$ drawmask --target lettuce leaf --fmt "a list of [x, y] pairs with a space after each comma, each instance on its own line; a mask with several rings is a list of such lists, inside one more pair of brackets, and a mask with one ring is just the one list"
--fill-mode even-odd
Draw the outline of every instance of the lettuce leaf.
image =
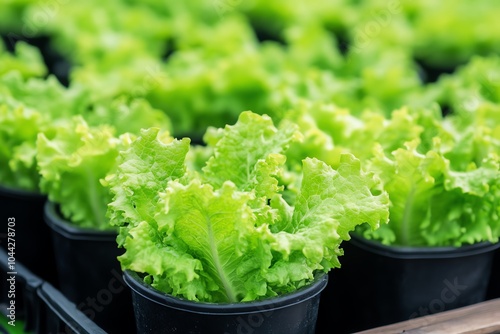
[[36, 141], [38, 133], [47, 131], [57, 119], [70, 115], [72, 111], [79, 112], [84, 107], [79, 105], [80, 92], [73, 91], [69, 92], [54, 78], [50, 77], [46, 80], [35, 78], [24, 79], [21, 73], [16, 71], [12, 71], [0, 77], [0, 136], [1, 140], [0, 145], [0, 183], [6, 186], [33, 191], [38, 191], [39, 176], [36, 168]]
[[142, 129], [148, 128], [154, 126], [170, 131], [172, 127], [170, 120], [163, 111], [153, 108], [145, 99], [129, 99], [122, 96], [115, 99], [100, 101], [94, 104], [92, 110], [85, 114], [86, 121], [91, 125], [97, 126], [103, 124], [112, 125], [117, 135], [123, 134], [128, 132], [130, 133], [139, 134]]
[[382, 190], [380, 180], [371, 173], [365, 173], [361, 170], [360, 161], [350, 154], [342, 154], [338, 168], [334, 169], [319, 160], [308, 158], [303, 161], [303, 173], [301, 186], [294, 207], [288, 209], [286, 203], [281, 203], [285, 211], [279, 223], [270, 227], [274, 238], [273, 249], [282, 254], [269, 270], [268, 277], [270, 284], [277, 284], [282, 289], [281, 285], [288, 285], [295, 280], [302, 283], [312, 278], [315, 270], [326, 271], [340, 267], [339, 256], [344, 255], [340, 246], [343, 241], [350, 240], [350, 233], [356, 226], [364, 224], [366, 228], [375, 230], [388, 221], [389, 215], [385, 209], [389, 203], [388, 195]]
[[500, 57], [496, 55], [488, 56], [475, 56], [466, 64], [458, 68], [453, 74], [443, 75], [433, 88], [436, 98], [441, 105], [449, 107], [454, 118], [463, 125], [467, 126], [470, 120], [474, 119], [476, 115], [476, 110], [482, 108], [496, 106], [500, 103]]
[[32, 78], [25, 79], [20, 71], [11, 71], [0, 77], [0, 184], [15, 188], [38, 192], [40, 178], [37, 170], [36, 153], [36, 146], [37, 134], [47, 132], [60, 119], [84, 112], [87, 105], [85, 102], [86, 96], [84, 92], [80, 90], [66, 89], [52, 76], [46, 79]]
[[[257, 196], [265, 196], [269, 197], [278, 190], [276, 185], [270, 178], [275, 180], [272, 175], [276, 175], [279, 167], [284, 164], [285, 160], [282, 153], [286, 150], [291, 142], [300, 140], [301, 136], [293, 123], [282, 123], [279, 130], [275, 128], [270, 117], [266, 115], [262, 116], [249, 112], [243, 112], [235, 125], [226, 127], [221, 134], [221, 139], [215, 143], [213, 155], [207, 162], [203, 170], [203, 174], [207, 182], [219, 188], [227, 179], [236, 184], [239, 189], [246, 190], [255, 189]], [[248, 143], [244, 150], [233, 150], [241, 142]]]
[[132, 143], [128, 149], [121, 152], [117, 160], [117, 169], [105, 179], [104, 183], [113, 195], [113, 199], [108, 206], [108, 215], [112, 224], [117, 226], [136, 225], [143, 221], [153, 224], [159, 198], [159, 192], [164, 190], [169, 180], [181, 178], [185, 173], [186, 168], [184, 162], [191, 142], [188, 138], [177, 140], [170, 136], [168, 132], [161, 132], [159, 128], [142, 129], [140, 136]]
[[216, 190], [210, 184], [201, 184], [200, 180], [195, 179], [185, 186], [175, 181], [170, 182], [163, 198], [166, 213], [162, 215], [158, 228], [159, 233], [176, 238], [186, 246], [186, 252], [200, 261], [204, 272], [202, 279], [207, 286], [215, 285], [219, 288], [210, 292], [211, 297], [213, 302], [235, 302], [243, 300], [251, 300], [266, 294], [266, 284], [260, 273], [271, 265], [270, 247], [262, 237], [263, 233], [255, 228], [255, 217], [249, 204], [252, 194], [248, 192], [239, 192], [234, 184], [229, 181]]

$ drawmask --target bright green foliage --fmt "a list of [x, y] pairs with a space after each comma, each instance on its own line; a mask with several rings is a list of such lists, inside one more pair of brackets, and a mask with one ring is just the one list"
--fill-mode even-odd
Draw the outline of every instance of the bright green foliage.
[[169, 180], [181, 178], [185, 172], [184, 160], [189, 149], [190, 139], [174, 140], [168, 133], [162, 132], [156, 128], [141, 131], [141, 136], [131, 144], [130, 148], [120, 153], [117, 162], [118, 166], [117, 171], [106, 178], [106, 183], [114, 197], [109, 206], [110, 219], [112, 224], [117, 225], [130, 224], [134, 225], [143, 221], [154, 222], [154, 216], [157, 211], [157, 203], [159, 199], [159, 192], [164, 190]]
[[[285, 151], [291, 140], [300, 140], [300, 136], [293, 123], [282, 123], [280, 129], [275, 128], [271, 119], [267, 116], [262, 116], [249, 112], [244, 112], [240, 115], [238, 124], [231, 126], [227, 126], [221, 130], [221, 138], [215, 144], [213, 156], [207, 162], [207, 166], [203, 169], [205, 181], [219, 188], [227, 180], [233, 181], [239, 189], [247, 191], [256, 188], [257, 195], [269, 197], [278, 190], [276, 186], [270, 185], [274, 169], [274, 176], [285, 161], [278, 156]], [[270, 167], [272, 163], [277, 163], [276, 168]], [[241, 146], [241, 150], [235, 150], [237, 146]], [[242, 143], [247, 143], [244, 147]]]
[[439, 108], [403, 108], [393, 111], [390, 119], [376, 112], [366, 111], [359, 117], [353, 116], [349, 111], [330, 104], [316, 103], [306, 103], [289, 113], [289, 117], [297, 123], [305, 138], [303, 142], [295, 143], [287, 154], [290, 158], [288, 164], [294, 166], [301, 157], [327, 157], [328, 164], [338, 167], [340, 154], [348, 152], [365, 161], [365, 166], [381, 178], [391, 201], [390, 214], [390, 223], [374, 231], [362, 226], [358, 229], [367, 237], [379, 240], [386, 244], [394, 244], [410, 246], [434, 246], [470, 244], [481, 241], [497, 241], [499, 236], [499, 221], [498, 191], [500, 179], [499, 163], [500, 137], [497, 108], [495, 104], [485, 103], [476, 109], [473, 114], [459, 114], [443, 117]]
[[435, 99], [441, 104], [449, 107], [455, 118], [465, 127], [475, 120], [488, 122], [486, 125], [493, 127], [499, 124], [500, 116], [499, 106], [500, 102], [500, 56], [481, 57], [475, 56], [468, 64], [461, 67], [452, 75], [443, 76], [432, 90]]
[[73, 112], [77, 113], [83, 108], [78, 102], [83, 95], [76, 91], [66, 91], [52, 76], [46, 80], [32, 78], [24, 80], [20, 72], [14, 71], [8, 73], [0, 78], [0, 183], [6, 186], [34, 191], [38, 190], [39, 175], [36, 168], [36, 140], [38, 133], [47, 131], [57, 119], [69, 115]]
[[[196, 145], [205, 134], [206, 147], [189, 148], [189, 140], [175, 140], [166, 132], [150, 129], [118, 158], [121, 170], [106, 178], [116, 197], [110, 208], [112, 221], [123, 227], [119, 243], [138, 248], [126, 235], [156, 233], [165, 197], [160, 196], [171, 182], [178, 181], [177, 194], [201, 191], [217, 199], [230, 193], [229, 180], [234, 194], [251, 193], [245, 203], [256, 217], [250, 223], [274, 234], [287, 229], [301, 199], [303, 179], [312, 161], [304, 158], [318, 158], [336, 171], [346, 162], [345, 153], [353, 154], [381, 176], [391, 199], [391, 223], [365, 235], [400, 244], [433, 245], [469, 243], [478, 240], [494, 240], [498, 235], [498, 157], [500, 150], [500, 31], [498, 22], [500, 1], [435, 0], [321, 0], [299, 3], [282, 0], [207, 1], [199, 0], [171, 1], [149, 0], [69, 1], [7, 0], [0, 5], [0, 33], [7, 44], [19, 39], [37, 44], [41, 41], [44, 58], [32, 47], [21, 41], [10, 54], [0, 41], [0, 184], [37, 191], [38, 183], [36, 136], [63, 148], [43, 151], [44, 163], [68, 161], [79, 141], [60, 126], [76, 115], [84, 118], [92, 138], [99, 138], [93, 129], [107, 129], [100, 135], [114, 137], [153, 126], [167, 131], [176, 137], [189, 136]], [[181, 275], [168, 283], [164, 272], [162, 278], [153, 280], [166, 291], [173, 285], [191, 296], [210, 297], [222, 279], [200, 280], [199, 286], [181, 284]], [[277, 265], [280, 252], [272, 248], [273, 275], [266, 278], [266, 294], [276, 288], [270, 282], [286, 282], [291, 264]], [[289, 250], [284, 258], [294, 263], [294, 283], [318, 268], [304, 262], [303, 252]], [[57, 73], [58, 59], [61, 55], [71, 66], [68, 89], [46, 74], [48, 69]], [[59, 171], [45, 172], [44, 189], [57, 189], [62, 179], [58, 173], [71, 173], [55, 163]], [[218, 292], [217, 299], [233, 295], [251, 299], [263, 291], [242, 293], [240, 281], [231, 293]], [[102, 152], [116, 150], [114, 140], [89, 141]], [[217, 130], [206, 128], [234, 124], [243, 110], [251, 110], [265, 117], [243, 112], [237, 125]], [[79, 221], [93, 221], [85, 213], [72, 214]], [[321, 262], [325, 268], [336, 262], [334, 258]], [[443, 74], [434, 84], [433, 71]], [[62, 143], [65, 136], [72, 137], [71, 145]], [[85, 131], [73, 134], [89, 139]], [[74, 163], [77, 175], [84, 168]], [[158, 165], [168, 166], [158, 173]], [[107, 161], [98, 168], [113, 165]], [[142, 230], [129, 231], [131, 225]], [[370, 191], [381, 192], [375, 185]], [[323, 253], [337, 253], [333, 248]], [[105, 174], [98, 172], [95, 181]]]
[[152, 108], [145, 100], [135, 100], [128, 102], [122, 99], [111, 101], [95, 105], [93, 111], [87, 115], [88, 123], [79, 115], [70, 121], [66, 119], [58, 121], [56, 125], [38, 135], [36, 151], [36, 157], [41, 178], [40, 187], [42, 192], [48, 194], [50, 200], [59, 204], [62, 213], [65, 218], [76, 225], [101, 229], [111, 228], [106, 217], [107, 205], [111, 200], [111, 195], [108, 188], [104, 187], [101, 183], [116, 167], [119, 150], [124, 149], [128, 146], [135, 133], [139, 133], [142, 128], [147, 128], [154, 125], [163, 126], [167, 129], [170, 125], [168, 118], [161, 112]]
[[40, 128], [46, 126], [42, 115], [36, 111], [22, 106], [11, 105], [1, 102], [0, 108], [0, 183], [4, 186], [36, 191], [38, 188], [39, 177], [37, 172], [35, 159], [36, 151], [34, 144]]
[[21, 77], [20, 72], [11, 72], [0, 78], [0, 98], [8, 96], [15, 100], [19, 104], [34, 109], [45, 115], [44, 117], [49, 120], [69, 117], [79, 114], [83, 114], [86, 110], [88, 106], [88, 97], [86, 91], [80, 88], [67, 88], [60, 84], [54, 76], [50, 76], [46, 79], [30, 78], [25, 80]]
[[[465, 0], [450, 0], [438, 1], [426, 0], [421, 2], [421, 7], [416, 14], [413, 22], [414, 38], [414, 47], [417, 57], [423, 59], [428, 63], [435, 66], [453, 66], [467, 61], [474, 55], [487, 55], [493, 53], [499, 54], [500, 48], [498, 42], [499, 30], [498, 14], [500, 10], [500, 4], [496, 1], [489, 0], [477, 2], [472, 6], [470, 2]], [[475, 29], [469, 29], [472, 25]]]
[[121, 153], [120, 163], [115, 173], [107, 179], [114, 197], [109, 206], [109, 215], [113, 224], [122, 227], [119, 241], [126, 249], [125, 254], [119, 258], [124, 269], [129, 269], [146, 274], [145, 280], [164, 292], [189, 299], [211, 302], [233, 302], [254, 300], [290, 292], [310, 282], [318, 274], [340, 266], [338, 258], [342, 254], [341, 243], [358, 224], [368, 223], [373, 229], [388, 221], [388, 196], [381, 189], [380, 181], [372, 175], [363, 172], [357, 159], [348, 154], [342, 155], [336, 170], [316, 159], [304, 159], [295, 203], [286, 203], [283, 193], [288, 184], [279, 184], [286, 174], [284, 154], [291, 141], [301, 138], [295, 127], [286, 122], [276, 129], [269, 117], [243, 111], [236, 124], [210, 133], [206, 137], [211, 155], [202, 169], [189, 170], [190, 164], [185, 164], [190, 142], [166, 138], [154, 129], [145, 130], [129, 148]]
[[411, 246], [457, 246], [484, 241], [497, 242], [499, 237], [500, 214], [499, 197], [500, 174], [498, 154], [492, 153], [476, 162], [463, 152], [457, 160], [456, 151], [444, 153], [439, 138], [435, 138], [435, 146], [423, 154], [417, 151], [418, 140], [407, 143], [405, 148], [396, 149], [391, 155], [384, 154], [381, 147], [369, 165], [382, 179], [391, 201], [390, 215], [391, 223], [377, 231], [364, 231], [366, 237], [379, 239], [384, 243]]
[[[37, 169], [37, 154], [36, 143], [38, 134], [44, 134], [47, 138], [52, 139], [57, 127], [63, 128], [70, 118], [76, 115], [83, 117], [90, 126], [98, 126], [107, 124], [113, 127], [111, 133], [116, 136], [129, 132], [138, 133], [140, 129], [155, 126], [170, 129], [171, 125], [170, 121], [163, 111], [152, 108], [146, 100], [122, 98], [108, 99], [92, 102], [89, 91], [83, 87], [73, 87], [67, 88], [61, 85], [54, 77], [50, 76], [46, 79], [32, 78], [24, 79], [22, 72], [12, 71], [0, 77], [0, 184], [5, 186], [33, 191], [38, 191], [40, 179]], [[73, 153], [68, 147], [66, 151], [53, 151], [52, 154], [67, 154], [66, 160]], [[45, 151], [45, 159], [61, 159], [61, 157], [48, 157]], [[62, 137], [61, 144], [67, 138]]]
[[120, 139], [114, 137], [113, 129], [109, 126], [89, 127], [81, 117], [76, 117], [71, 121], [63, 122], [55, 127], [49, 137], [43, 133], [39, 134], [37, 142], [37, 158], [39, 171], [41, 175], [40, 187], [42, 192], [48, 194], [49, 200], [59, 204], [62, 215], [69, 221], [81, 227], [90, 227], [100, 229], [106, 229], [110, 227], [106, 218], [106, 209], [111, 197], [109, 190], [101, 185], [100, 179], [104, 178], [115, 165], [115, 160], [120, 148], [125, 147], [130, 139], [126, 134]]
[[24, 78], [35, 77], [40, 77], [46, 75], [47, 71], [40, 53], [37, 49], [23, 42], [16, 43], [14, 56], [5, 51], [2, 43], [0, 40], [0, 76], [1, 76], [11, 71], [18, 71]]
[[153, 108], [146, 100], [140, 99], [135, 99], [129, 100], [124, 97], [115, 99], [102, 101], [93, 105], [93, 110], [85, 113], [85, 118], [89, 124], [96, 125], [107, 124], [113, 126], [117, 135], [123, 134], [128, 132], [138, 134], [141, 129], [155, 126], [165, 130], [170, 130], [172, 126], [170, 121], [163, 111]]

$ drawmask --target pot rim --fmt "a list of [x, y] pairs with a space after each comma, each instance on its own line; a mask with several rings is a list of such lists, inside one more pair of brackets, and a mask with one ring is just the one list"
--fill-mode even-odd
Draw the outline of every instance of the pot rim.
[[424, 246], [420, 247], [402, 246], [393, 245], [389, 246], [373, 240], [367, 239], [355, 233], [351, 233], [351, 239], [349, 242], [365, 251], [392, 258], [401, 259], [433, 259], [456, 258], [471, 256], [477, 255], [494, 251], [500, 247], [500, 242], [495, 243], [487, 242], [480, 242], [470, 245], [465, 245], [456, 247], [452, 246]]
[[3, 185], [0, 185], [0, 194], [7, 197], [17, 199], [27, 200], [34, 201], [38, 201], [42, 202], [47, 200], [47, 196], [46, 195], [36, 191], [32, 191], [20, 188], [11, 187]]
[[212, 303], [191, 301], [170, 295], [157, 290], [146, 283], [139, 277], [138, 273], [130, 270], [125, 270], [123, 273], [124, 280], [133, 292], [150, 301], [166, 307], [178, 310], [197, 314], [212, 315], [239, 315], [259, 313], [278, 310], [296, 305], [318, 296], [326, 286], [328, 282], [328, 274], [322, 274], [313, 280], [313, 282], [289, 294], [257, 301], [234, 303]]
[[62, 217], [60, 215], [57, 209], [57, 205], [49, 200], [47, 200], [44, 206], [44, 220], [49, 227], [55, 232], [69, 239], [75, 240], [98, 241], [115, 241], [118, 234], [117, 231], [111, 230], [100, 230], [96, 229], [79, 227], [70, 223]]

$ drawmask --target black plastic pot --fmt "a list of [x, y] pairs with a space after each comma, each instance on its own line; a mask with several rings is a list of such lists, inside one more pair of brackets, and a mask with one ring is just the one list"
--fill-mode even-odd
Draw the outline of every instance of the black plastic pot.
[[0, 186], [0, 214], [3, 228], [0, 232], [0, 246], [7, 251], [8, 245], [8, 240], [7, 236], [9, 223], [13, 222], [10, 227], [14, 230], [15, 236], [11, 239], [15, 240], [15, 259], [24, 265], [32, 272], [43, 279], [49, 281], [54, 284], [57, 284], [56, 267], [49, 229], [43, 220], [43, 208], [47, 198], [41, 194], [27, 191]]
[[350, 333], [440, 312], [477, 303], [485, 300], [494, 252], [500, 244], [482, 243], [460, 247], [390, 247], [352, 235], [352, 239], [342, 245], [346, 254], [341, 259], [342, 269], [330, 271], [331, 289], [325, 289], [321, 303], [318, 324], [324, 324], [334, 322], [338, 333]]
[[51, 227], [61, 291], [70, 301], [76, 304], [79, 309], [108, 333], [130, 333], [131, 328], [135, 327], [132, 304], [130, 291], [122, 278], [122, 273], [117, 257], [124, 252], [117, 248], [116, 239], [117, 233], [113, 231], [104, 231], [80, 228], [61, 218], [55, 204], [49, 201], [45, 205], [44, 217], [47, 225]]
[[486, 299], [493, 299], [500, 298], [500, 249], [497, 249], [494, 256], [491, 274]]
[[125, 271], [124, 275], [125, 281], [131, 288], [138, 333], [144, 334], [151, 333], [157, 334], [164, 333], [183, 333], [198, 334], [205, 333], [209, 334], [216, 333], [226, 334], [247, 333], [300, 334], [314, 334], [321, 292], [327, 284], [329, 276], [323, 275], [312, 284], [288, 295], [261, 301], [231, 304], [217, 304], [193, 302], [178, 298], [162, 293], [143, 282], [142, 278], [135, 272]]

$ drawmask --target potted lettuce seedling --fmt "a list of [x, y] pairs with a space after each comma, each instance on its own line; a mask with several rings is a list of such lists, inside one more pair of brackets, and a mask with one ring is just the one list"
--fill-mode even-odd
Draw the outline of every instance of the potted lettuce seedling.
[[[35, 152], [34, 148], [38, 132], [44, 131], [53, 120], [53, 115], [61, 112], [53, 109], [54, 101], [50, 99], [56, 92], [60, 95], [59, 102], [65, 98], [62, 88], [53, 77], [45, 80], [36, 78], [46, 74], [46, 69], [40, 55], [35, 49], [19, 42], [16, 46], [17, 57], [3, 52], [0, 43], [0, 95], [0, 138], [2, 139], [0, 149], [0, 187], [33, 193], [39, 193], [38, 188], [39, 177], [36, 169]], [[37, 99], [45, 95], [45, 99]]]
[[[475, 120], [441, 116], [440, 109], [402, 109], [394, 112], [390, 119], [368, 113], [354, 119], [346, 112], [325, 108], [310, 114], [326, 116], [335, 122], [324, 121], [321, 125], [324, 131], [335, 129], [333, 142], [337, 143], [337, 149], [349, 150], [364, 160], [368, 168], [381, 178], [390, 199], [390, 222], [373, 231], [360, 225], [352, 235], [353, 239], [347, 244], [343, 270], [335, 277], [333, 284], [352, 284], [353, 288], [343, 290], [335, 299], [331, 298], [333, 313], [341, 309], [356, 310], [357, 322], [349, 325], [348, 332], [361, 330], [472, 304], [484, 300], [494, 249], [498, 248], [499, 226], [499, 186], [500, 178], [497, 134], [490, 125], [495, 114], [477, 113]], [[363, 284], [355, 277], [372, 277]]]
[[[81, 111], [77, 99], [79, 93], [75, 91], [67, 91], [52, 77], [40, 79], [34, 77], [44, 75], [46, 70], [35, 51], [22, 44], [17, 44], [20, 58], [6, 59], [1, 55], [1, 66], [10, 64], [14, 70], [5, 72], [5, 68], [0, 69], [0, 211], [5, 222], [9, 218], [15, 219], [16, 242], [20, 245], [16, 249], [16, 260], [25, 265], [36, 274], [45, 279], [55, 283], [55, 265], [52, 259], [52, 248], [46, 244], [50, 234], [43, 221], [43, 206], [47, 198], [39, 190], [38, 184], [40, 179], [36, 167], [36, 140], [38, 133], [48, 131], [58, 118], [73, 111], [77, 112]], [[3, 248], [8, 242], [1, 242]]]
[[117, 228], [110, 225], [106, 215], [107, 205], [111, 198], [109, 190], [101, 185], [100, 180], [114, 169], [119, 150], [127, 146], [134, 134], [126, 131], [138, 132], [141, 126], [146, 124], [168, 127], [170, 123], [163, 113], [150, 107], [145, 101], [139, 100], [128, 103], [120, 99], [104, 105], [94, 105], [93, 115], [87, 115], [88, 122], [103, 123], [92, 127], [80, 115], [54, 126], [50, 133], [40, 133], [37, 142], [37, 156], [38, 168], [41, 176], [40, 187], [43, 193], [48, 195], [44, 218], [52, 233], [61, 291], [85, 313], [108, 332], [119, 333], [134, 325], [130, 298], [121, 279], [121, 271], [116, 257], [122, 253], [116, 246]]
[[[466, 65], [461, 68], [453, 75], [443, 77], [436, 86], [437, 98], [442, 105], [448, 106], [457, 131], [468, 133], [469, 141], [475, 137], [474, 149], [470, 150], [470, 144], [465, 146], [469, 152], [467, 157], [457, 155], [457, 159], [479, 159], [473, 155], [484, 155], [488, 152], [498, 155], [500, 148], [500, 64], [500, 59], [497, 55], [487, 57], [475, 57]], [[492, 271], [487, 297], [488, 299], [500, 297], [500, 250], [497, 250]]]
[[44, 217], [46, 224], [50, 229], [59, 282], [59, 290], [85, 314], [108, 332], [121, 331], [134, 323], [122, 320], [124, 314], [130, 313], [128, 295], [119, 279], [121, 272], [116, 258], [121, 252], [115, 247], [116, 230], [108, 224], [105, 214], [109, 193], [99, 182], [113, 167], [120, 145], [127, 145], [128, 135], [118, 138], [114, 136], [114, 129], [109, 126], [91, 127], [79, 116], [57, 127], [49, 138], [44, 134], [40, 134], [37, 143], [37, 158], [41, 177], [40, 188], [49, 197], [45, 204]]
[[316, 159], [305, 159], [300, 174], [300, 186], [293, 203], [287, 203], [282, 195], [288, 185], [280, 181], [285, 170], [285, 152], [290, 143], [300, 136], [293, 123], [282, 123], [277, 129], [269, 117], [243, 111], [236, 124], [208, 132], [205, 137], [209, 157], [202, 169], [194, 168], [189, 139], [176, 140], [154, 128], [146, 130], [125, 150], [120, 153], [118, 169], [105, 180], [114, 197], [109, 206], [110, 223], [120, 227], [118, 242], [126, 251], [119, 259], [125, 272], [125, 280], [132, 289], [138, 333], [218, 333], [254, 330], [277, 333], [314, 333], [320, 293], [327, 283], [325, 272], [340, 266], [338, 257], [342, 255], [341, 242], [349, 239], [349, 231], [359, 224], [367, 223], [374, 228], [388, 221], [388, 199], [377, 179], [361, 170], [359, 160], [350, 154], [342, 155], [336, 169]]

